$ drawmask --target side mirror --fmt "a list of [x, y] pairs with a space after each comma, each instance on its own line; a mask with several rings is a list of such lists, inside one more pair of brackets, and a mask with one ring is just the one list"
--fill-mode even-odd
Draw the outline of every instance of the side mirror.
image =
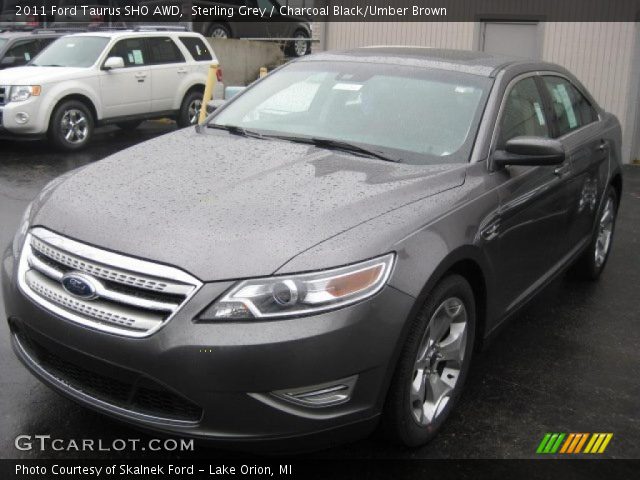
[[565, 153], [563, 144], [557, 140], [540, 137], [534, 137], [523, 136], [513, 138], [507, 141], [504, 150], [499, 150], [494, 153], [493, 159], [493, 164], [497, 167], [502, 167], [507, 165], [526, 166], [542, 166], [557, 165], [563, 163], [565, 159]]
[[123, 58], [119, 57], [109, 57], [104, 63], [102, 69], [105, 70], [109, 70], [120, 69], [125, 67]]
[[216, 99], [208, 102], [206, 106], [206, 113], [209, 114], [213, 113], [216, 110], [226, 103], [226, 101], [222, 99]]

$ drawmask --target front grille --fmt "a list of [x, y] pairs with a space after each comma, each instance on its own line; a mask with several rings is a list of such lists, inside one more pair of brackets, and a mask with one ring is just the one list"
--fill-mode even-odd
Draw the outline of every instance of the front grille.
[[[202, 409], [192, 402], [172, 392], [149, 378], [140, 376], [134, 372], [111, 365], [105, 365], [98, 371], [87, 366], [99, 361], [94, 359], [84, 358], [72, 362], [55, 353], [21, 331], [15, 333], [20, 345], [34, 362], [55, 379], [66, 386], [87, 396], [131, 412], [164, 419], [193, 422], [199, 421], [202, 415]], [[112, 375], [103, 374], [106, 368]], [[76, 357], [85, 355], [74, 353]]]
[[4, 106], [6, 102], [6, 96], [8, 92], [8, 87], [4, 86], [0, 86], [0, 106]]
[[[27, 236], [20, 261], [19, 282], [24, 293], [44, 307], [69, 320], [104, 331], [137, 337], [149, 335], [157, 330], [179, 310], [201, 285], [198, 280], [177, 269], [113, 253], [66, 238], [37, 226]], [[64, 276], [71, 273], [81, 274], [89, 277], [95, 290], [93, 298], [80, 297], [66, 290], [62, 284]]]

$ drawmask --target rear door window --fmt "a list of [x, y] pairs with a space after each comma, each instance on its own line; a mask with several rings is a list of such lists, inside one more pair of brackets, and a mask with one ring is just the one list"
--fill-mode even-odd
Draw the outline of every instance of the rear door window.
[[543, 80], [549, 94], [556, 131], [554, 135], [558, 137], [598, 120], [598, 114], [581, 92], [567, 80], [561, 77], [553, 76], [544, 76]]
[[194, 37], [180, 37], [180, 40], [187, 49], [195, 61], [203, 61], [212, 60], [212, 56], [210, 52], [209, 48], [200, 38]]
[[147, 39], [147, 44], [149, 48], [149, 58], [151, 64], [162, 64], [185, 63], [185, 58], [177, 46], [171, 38], [167, 37], [152, 37]]

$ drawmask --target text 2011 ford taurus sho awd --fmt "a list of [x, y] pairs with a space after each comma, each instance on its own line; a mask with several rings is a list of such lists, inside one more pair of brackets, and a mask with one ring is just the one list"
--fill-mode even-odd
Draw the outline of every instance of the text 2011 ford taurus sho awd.
[[500, 324], [568, 266], [590, 280], [598, 277], [607, 262], [622, 185], [620, 161], [621, 129], [616, 117], [602, 110], [576, 78], [556, 65], [469, 52], [387, 47], [313, 55], [284, 66], [253, 85], [214, 112], [203, 126], [154, 139], [51, 181], [28, 208], [2, 267], [6, 311], [16, 355], [32, 373], [56, 390], [89, 407], [144, 428], [247, 446], [297, 447], [305, 439], [313, 445], [365, 435], [379, 423], [393, 440], [415, 447], [433, 438], [458, 400], [475, 351]]

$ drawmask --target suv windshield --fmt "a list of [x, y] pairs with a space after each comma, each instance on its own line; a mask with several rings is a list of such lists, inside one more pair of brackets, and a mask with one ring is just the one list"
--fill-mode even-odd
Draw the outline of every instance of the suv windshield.
[[36, 57], [29, 65], [34, 66], [76, 67], [83, 68], [89, 67], [96, 63], [101, 53], [109, 41], [107, 37], [79, 36], [71, 36], [58, 39]]
[[396, 65], [336, 62], [309, 61], [293, 63], [272, 74], [231, 102], [211, 120], [210, 126], [222, 128], [228, 127], [295, 140], [308, 139], [321, 140], [323, 146], [331, 147], [336, 141], [364, 147], [403, 162], [421, 164], [467, 162], [477, 127], [491, 84], [491, 79], [464, 73]]

